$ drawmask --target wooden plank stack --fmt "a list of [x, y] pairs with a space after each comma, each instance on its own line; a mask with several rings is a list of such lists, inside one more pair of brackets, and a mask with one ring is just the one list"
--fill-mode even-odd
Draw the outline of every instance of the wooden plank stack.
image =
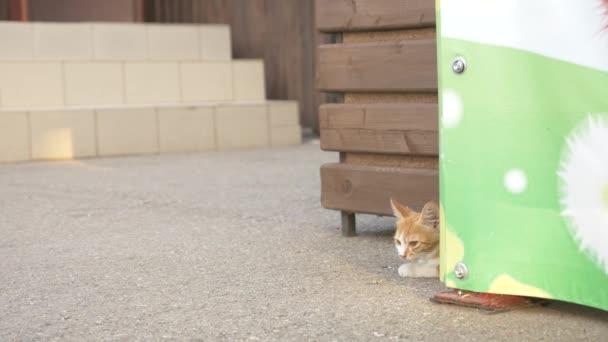
[[439, 187], [438, 176], [438, 112], [434, 0], [354, 0], [348, 1], [316, 0], [317, 27], [319, 31], [335, 35], [337, 44], [321, 45], [318, 50], [317, 84], [322, 91], [340, 94], [341, 103], [324, 104], [320, 109], [321, 149], [340, 153], [340, 163], [323, 165], [321, 171], [322, 203], [325, 208], [342, 211], [343, 235], [355, 235], [355, 213], [392, 215], [389, 200], [391, 196], [418, 211], [428, 200], [438, 200]]

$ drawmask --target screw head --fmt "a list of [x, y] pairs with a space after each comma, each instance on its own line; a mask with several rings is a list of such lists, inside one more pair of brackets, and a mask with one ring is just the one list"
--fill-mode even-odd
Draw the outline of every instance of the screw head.
[[457, 278], [462, 280], [466, 278], [468, 274], [468, 270], [465, 264], [461, 262], [460, 262], [456, 264], [454, 269], [454, 273]]
[[466, 67], [466, 60], [462, 57], [457, 57], [452, 63], [452, 68], [453, 72], [457, 74], [461, 74], [465, 71]]

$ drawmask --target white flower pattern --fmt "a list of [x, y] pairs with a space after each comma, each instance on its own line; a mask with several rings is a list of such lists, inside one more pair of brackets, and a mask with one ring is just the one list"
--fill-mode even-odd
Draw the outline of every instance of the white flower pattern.
[[520, 194], [526, 191], [528, 182], [526, 173], [519, 169], [510, 169], [505, 175], [504, 180], [504, 184], [507, 190], [511, 193], [516, 194]]
[[569, 135], [558, 173], [560, 183], [562, 213], [569, 225], [574, 238], [579, 244], [581, 250], [590, 254], [593, 258], [608, 275], [608, 115], [589, 115], [583, 124], [578, 127]]
[[463, 118], [463, 104], [462, 99], [458, 93], [451, 89], [444, 89], [442, 96], [442, 101], [443, 107], [442, 112], [442, 122], [444, 128], [454, 128], [459, 125]]

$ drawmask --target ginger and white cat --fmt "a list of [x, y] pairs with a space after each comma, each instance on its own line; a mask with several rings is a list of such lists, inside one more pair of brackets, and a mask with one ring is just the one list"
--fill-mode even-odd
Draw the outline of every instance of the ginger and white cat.
[[394, 214], [397, 218], [396, 228], [396, 232], [394, 236], [394, 243], [399, 255], [404, 262], [398, 269], [399, 275], [403, 277], [439, 277], [439, 240], [440, 236], [439, 229], [439, 208], [437, 204], [433, 202], [426, 203], [420, 214], [402, 205], [395, 200], [391, 198], [391, 204]]

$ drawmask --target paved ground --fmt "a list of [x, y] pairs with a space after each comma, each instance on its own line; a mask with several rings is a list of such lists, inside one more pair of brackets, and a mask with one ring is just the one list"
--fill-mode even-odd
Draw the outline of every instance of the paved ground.
[[550, 306], [488, 317], [474, 310], [431, 304], [427, 298], [443, 288], [438, 281], [405, 279], [397, 277], [398, 260], [391, 245], [392, 220], [366, 216], [359, 224], [365, 229], [358, 238], [343, 239], [337, 230], [339, 214], [319, 208], [319, 164], [337, 159], [337, 155], [320, 153], [314, 144], [285, 149], [187, 155], [88, 160], [77, 162], [37, 163], [0, 166], [0, 340], [231, 340], [329, 341], [376, 340], [484, 341], [495, 340], [606, 340], [608, 333], [608, 313], [559, 302]]

